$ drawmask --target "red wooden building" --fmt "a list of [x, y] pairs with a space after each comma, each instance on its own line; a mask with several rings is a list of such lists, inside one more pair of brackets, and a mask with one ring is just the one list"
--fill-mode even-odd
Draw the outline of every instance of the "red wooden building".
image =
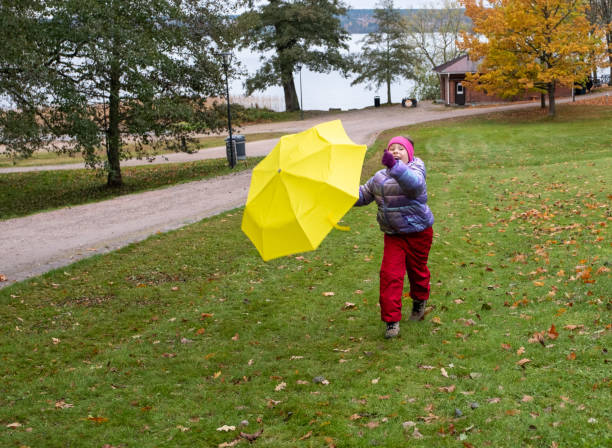
[[[525, 92], [525, 94], [511, 99], [506, 99], [493, 95], [486, 94], [485, 92], [472, 89], [468, 89], [464, 82], [467, 73], [476, 73], [478, 69], [477, 62], [470, 60], [466, 54], [434, 68], [434, 71], [438, 73], [440, 82], [441, 100], [447, 105], [454, 105], [477, 104], [519, 101], [539, 99], [540, 95], [536, 92]], [[567, 97], [571, 96], [571, 88], [558, 85], [555, 92], [555, 97]]]

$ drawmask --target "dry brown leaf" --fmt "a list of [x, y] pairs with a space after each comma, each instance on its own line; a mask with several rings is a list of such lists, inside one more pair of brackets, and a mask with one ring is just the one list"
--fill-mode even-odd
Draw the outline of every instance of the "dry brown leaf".
[[235, 426], [223, 425], [223, 426], [216, 429], [217, 431], [224, 432], [234, 431], [236, 428]]
[[456, 386], [454, 385], [450, 385], [452, 386], [443, 387], [439, 387], [438, 390], [442, 392], [452, 393], [455, 390]]
[[522, 358], [524, 359], [518, 360], [516, 364], [522, 367], [524, 367], [524, 365], [530, 362], [531, 362], [531, 360], [527, 358]]
[[441, 368], [440, 371], [441, 371], [441, 375], [444, 377], [448, 378], [448, 374], [445, 368]]
[[525, 348], [522, 346], [517, 350], [516, 354], [520, 356], [521, 355], [525, 352]]
[[534, 398], [533, 397], [528, 395], [524, 395], [521, 400], [523, 402], [529, 402], [533, 401]]
[[331, 292], [332, 291], [328, 292], [323, 292], [322, 295], [326, 297], [334, 296], [335, 294], [335, 292]]
[[298, 439], [301, 440], [305, 440], [311, 437], [313, 433], [313, 431], [310, 431], [308, 432]]
[[379, 426], [380, 424], [379, 422], [375, 421], [371, 421], [363, 425], [364, 426], [370, 429], [373, 429]]
[[490, 403], [498, 403], [502, 400], [498, 397], [495, 397], [487, 399], [487, 402]]
[[281, 382], [275, 387], [275, 391], [281, 391], [285, 389], [286, 388], [286, 384], [285, 382]]
[[358, 414], [354, 414], [350, 416], [349, 419], [353, 421], [356, 420], [361, 419], [362, 417], [362, 416]]
[[570, 360], [575, 360], [576, 358], [576, 353], [574, 352], [569, 352], [571, 353], [567, 355], [567, 359]]
[[90, 415], [91, 416], [88, 416], [86, 420], [91, 421], [97, 423], [101, 423], [108, 422], [108, 418], [100, 417], [94, 417]]
[[555, 339], [559, 336], [558, 332], [557, 332], [554, 324], [552, 324], [548, 331], [548, 336], [549, 338], [554, 340]]
[[258, 431], [254, 433], [250, 434], [242, 432], [240, 432], [240, 437], [241, 437], [251, 442], [255, 441], [256, 439], [260, 437], [263, 432], [263, 428]]
[[14, 429], [18, 428], [22, 426], [23, 425], [18, 422], [14, 422], [6, 425], [7, 428]]

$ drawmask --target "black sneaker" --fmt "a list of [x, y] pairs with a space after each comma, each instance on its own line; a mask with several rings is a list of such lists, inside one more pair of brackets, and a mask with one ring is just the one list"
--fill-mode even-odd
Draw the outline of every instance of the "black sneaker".
[[393, 338], [397, 337], [399, 335], [400, 327], [399, 322], [387, 322], [386, 325], [385, 339]]
[[413, 299], [413, 303], [412, 312], [410, 318], [411, 321], [421, 321], [424, 319], [425, 311], [425, 305], [426, 301]]

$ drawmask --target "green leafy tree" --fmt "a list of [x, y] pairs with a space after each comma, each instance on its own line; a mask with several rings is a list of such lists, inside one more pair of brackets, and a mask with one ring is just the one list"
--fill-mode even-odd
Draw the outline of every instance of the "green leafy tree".
[[346, 13], [346, 8], [340, 0], [269, 0], [264, 5], [242, 15], [240, 27], [247, 30], [243, 39], [243, 45], [262, 54], [270, 54], [261, 57], [262, 67], [246, 81], [247, 94], [272, 86], [279, 85], [283, 87], [286, 111], [300, 110], [293, 74], [297, 67], [301, 66], [315, 72], [328, 72], [333, 69], [338, 69], [346, 73], [349, 67], [349, 60], [341, 53], [347, 49], [348, 34], [341, 26], [339, 17]]
[[[107, 184], [114, 187], [122, 184], [120, 161], [127, 156], [126, 139], [133, 143], [137, 153], [142, 153], [146, 144], [184, 146], [185, 136], [192, 132], [221, 128], [223, 124], [222, 116], [205, 104], [205, 96], [222, 93], [222, 74], [220, 63], [211, 51], [223, 48], [227, 23], [220, 2], [211, 0], [1, 0], [0, 22], [5, 40], [0, 51], [0, 96], [5, 107], [0, 112], [0, 143], [13, 153], [26, 156], [39, 148], [54, 145], [56, 150], [82, 152], [89, 166], [103, 166], [108, 173]], [[106, 157], [100, 157], [99, 148], [106, 148]]]
[[367, 35], [362, 42], [362, 51], [355, 59], [354, 71], [358, 73], [358, 77], [353, 81], [352, 85], [364, 83], [377, 88], [386, 84], [387, 94], [387, 103], [391, 105], [391, 84], [395, 81], [401, 79], [412, 79], [414, 75], [413, 68], [415, 64], [416, 57], [413, 46], [408, 43], [405, 37], [402, 17], [399, 11], [394, 8], [393, 0], [382, 0], [376, 7], [374, 14], [377, 25], [377, 30]]

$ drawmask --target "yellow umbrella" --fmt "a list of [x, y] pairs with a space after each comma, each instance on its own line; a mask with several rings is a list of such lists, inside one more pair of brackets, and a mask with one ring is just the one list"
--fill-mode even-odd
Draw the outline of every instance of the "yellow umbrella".
[[271, 152], [254, 168], [242, 223], [242, 230], [250, 239], [265, 261], [287, 255], [316, 249], [325, 237], [344, 215], [354, 204], [358, 198], [358, 190], [361, 170], [366, 149], [366, 145], [355, 145], [344, 131], [340, 119], [320, 124], [301, 133], [283, 136]]

